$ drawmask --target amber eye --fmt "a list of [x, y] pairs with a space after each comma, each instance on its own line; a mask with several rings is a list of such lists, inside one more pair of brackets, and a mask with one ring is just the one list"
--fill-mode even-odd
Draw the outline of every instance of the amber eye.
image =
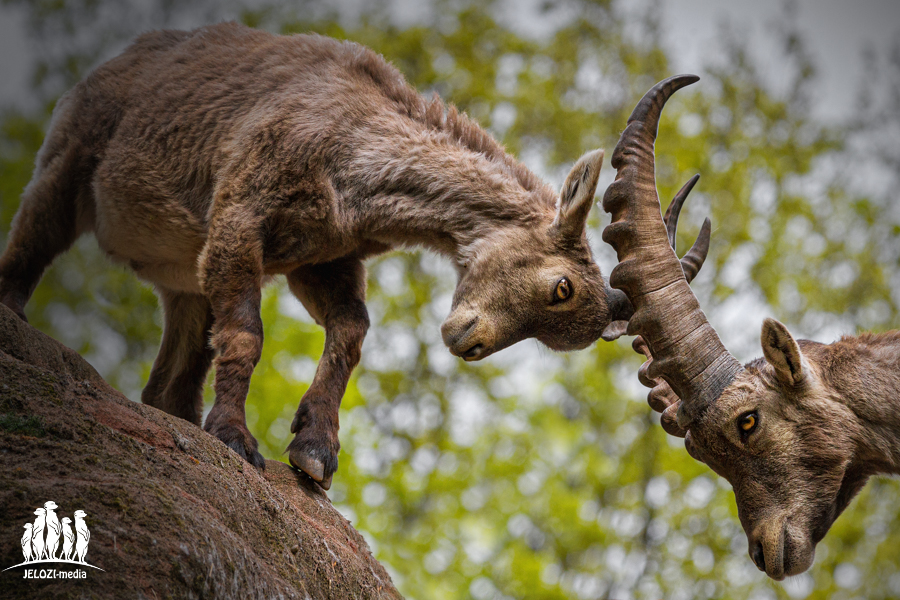
[[738, 426], [744, 434], [749, 434], [756, 428], [758, 420], [758, 416], [756, 412], [751, 412], [743, 415], [738, 419]]
[[567, 300], [571, 294], [571, 285], [567, 278], [561, 278], [558, 282], [556, 288], [554, 298], [555, 302]]

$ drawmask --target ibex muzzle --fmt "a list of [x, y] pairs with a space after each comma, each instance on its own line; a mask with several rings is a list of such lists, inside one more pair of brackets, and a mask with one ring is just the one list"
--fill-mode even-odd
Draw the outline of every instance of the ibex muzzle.
[[655, 186], [654, 145], [660, 113], [666, 101], [675, 91], [698, 80], [693, 76], [676, 76], [654, 86], [637, 105], [610, 161], [619, 174], [604, 196], [603, 206], [614, 217], [602, 237], [616, 248], [620, 263], [611, 273], [610, 284], [624, 291], [635, 309], [627, 332], [638, 336], [633, 347], [651, 359], [640, 368], [639, 379], [652, 390], [648, 398], [651, 407], [662, 413], [662, 425], [668, 433], [684, 437], [687, 451], [733, 484], [740, 519], [749, 541], [749, 553], [758, 567], [776, 580], [805, 571], [813, 562], [815, 546], [872, 473], [900, 473], [900, 421], [894, 396], [900, 382], [900, 333], [846, 338], [829, 346], [805, 341], [796, 342], [784, 326], [772, 319], [764, 323], [761, 340], [765, 357], [742, 366], [722, 344], [700, 308], [667, 237]]

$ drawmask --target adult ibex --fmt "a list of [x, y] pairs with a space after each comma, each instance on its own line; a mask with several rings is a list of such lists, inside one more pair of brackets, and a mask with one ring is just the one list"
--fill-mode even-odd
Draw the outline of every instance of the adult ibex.
[[742, 366], [723, 346], [688, 285], [667, 238], [654, 181], [654, 144], [661, 110], [667, 99], [677, 90], [697, 80], [694, 76], [677, 76], [661, 82], [651, 89], [635, 108], [610, 161], [619, 174], [604, 196], [603, 207], [614, 216], [602, 237], [616, 248], [620, 262], [609, 277], [611, 285], [624, 291], [635, 308], [627, 333], [637, 335], [634, 348], [650, 357], [638, 373], [643, 384], [654, 388], [647, 397], [652, 407], [662, 413], [661, 424], [668, 433], [685, 438], [686, 451], [732, 483], [741, 522], [748, 538], [750, 555], [758, 567], [776, 580], [805, 571], [813, 563], [815, 546], [872, 474], [900, 474], [900, 414], [896, 391], [900, 388], [900, 332], [844, 338], [830, 345], [794, 339], [782, 324], [769, 318], [763, 323], [761, 340], [764, 357]]
[[399, 246], [425, 246], [452, 259], [459, 275], [451, 312], [440, 329], [452, 354], [475, 361], [525, 338], [535, 338], [556, 351], [584, 348], [601, 336], [615, 338], [632, 312], [625, 295], [609, 288], [591, 254], [584, 231], [604, 153], [592, 151], [576, 162], [559, 195], [508, 154], [491, 136], [451, 106], [421, 97], [392, 66], [367, 48], [314, 35], [277, 36], [231, 23], [186, 32], [164, 31], [145, 34], [118, 57], [99, 67], [58, 102], [31, 183], [27, 187], [0, 265], [0, 301], [25, 319], [24, 307], [46, 267], [82, 233], [93, 231], [102, 250], [155, 286], [166, 314], [162, 345], [141, 399], [146, 403], [200, 425], [203, 381], [215, 355], [215, 402], [204, 427], [256, 467], [265, 465], [246, 426], [244, 408], [250, 378], [262, 350], [261, 286], [274, 275], [285, 274], [291, 291], [326, 331], [325, 351], [293, 421], [289, 460], [327, 489], [337, 466], [339, 405], [369, 324], [366, 308], [364, 259]]

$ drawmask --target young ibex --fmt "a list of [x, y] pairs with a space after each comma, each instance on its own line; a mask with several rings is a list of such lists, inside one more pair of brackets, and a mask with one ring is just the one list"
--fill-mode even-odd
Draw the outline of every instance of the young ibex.
[[627, 333], [640, 334], [633, 346], [651, 359], [640, 368], [640, 381], [652, 389], [648, 399], [653, 408], [662, 413], [662, 427], [671, 434], [683, 437], [690, 456], [705, 463], [733, 485], [740, 519], [748, 538], [750, 555], [757, 566], [775, 580], [801, 573], [813, 563], [815, 546], [872, 474], [900, 474], [900, 470], [900, 332], [844, 338], [830, 345], [794, 339], [782, 324], [769, 318], [763, 323], [761, 340], [764, 356], [743, 366], [726, 350], [700, 308], [667, 241], [655, 187], [653, 148], [661, 109], [673, 92], [697, 80], [694, 76], [677, 76], [662, 82], [649, 91], [634, 110], [610, 161], [618, 171], [617, 181], [607, 190], [602, 204], [614, 217], [602, 236], [616, 248], [621, 263], [611, 273], [610, 284], [623, 290], [635, 307]]
[[526, 338], [535, 338], [554, 350], [583, 349], [603, 334], [612, 339], [632, 313], [624, 294], [609, 289], [591, 255], [585, 232], [603, 154], [595, 150], [577, 161], [558, 195], [504, 151], [483, 129], [438, 99], [424, 100], [383, 58], [358, 45], [312, 35], [278, 36], [231, 23], [191, 31], [161, 31], [143, 35], [120, 56], [100, 66], [59, 101], [0, 263], [0, 301], [24, 318], [24, 307], [46, 267], [82, 233], [93, 231], [102, 249], [156, 287], [166, 315], [161, 348], [142, 396], [143, 402], [198, 424], [201, 419], [203, 382], [215, 355], [215, 403], [204, 426], [257, 468], [265, 464], [246, 425], [244, 409], [250, 378], [262, 350], [261, 286], [274, 275], [286, 274], [290, 289], [327, 333], [324, 354], [293, 421], [289, 460], [327, 489], [337, 465], [339, 405], [368, 327], [363, 259], [397, 247], [421, 245], [451, 258], [459, 276], [450, 314], [440, 328], [451, 353], [475, 361]]

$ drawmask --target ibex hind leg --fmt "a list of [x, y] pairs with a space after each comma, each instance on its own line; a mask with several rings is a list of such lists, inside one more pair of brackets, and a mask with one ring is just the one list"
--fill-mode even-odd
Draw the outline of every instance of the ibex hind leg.
[[160, 289], [159, 294], [163, 307], [165, 320], [163, 337], [159, 353], [154, 363], [149, 380], [142, 393], [142, 402], [197, 425], [201, 425], [203, 402], [203, 386], [215, 353], [210, 344], [211, 329], [213, 322], [211, 307], [207, 298], [199, 294], [181, 293]]
[[78, 181], [83, 179], [78, 176], [78, 153], [76, 148], [70, 147], [36, 170], [34, 177], [24, 191], [20, 207], [13, 221], [7, 246], [0, 260], [0, 302], [10, 308], [25, 321], [24, 308], [41, 278], [44, 271], [58, 255], [69, 249], [79, 234]]

